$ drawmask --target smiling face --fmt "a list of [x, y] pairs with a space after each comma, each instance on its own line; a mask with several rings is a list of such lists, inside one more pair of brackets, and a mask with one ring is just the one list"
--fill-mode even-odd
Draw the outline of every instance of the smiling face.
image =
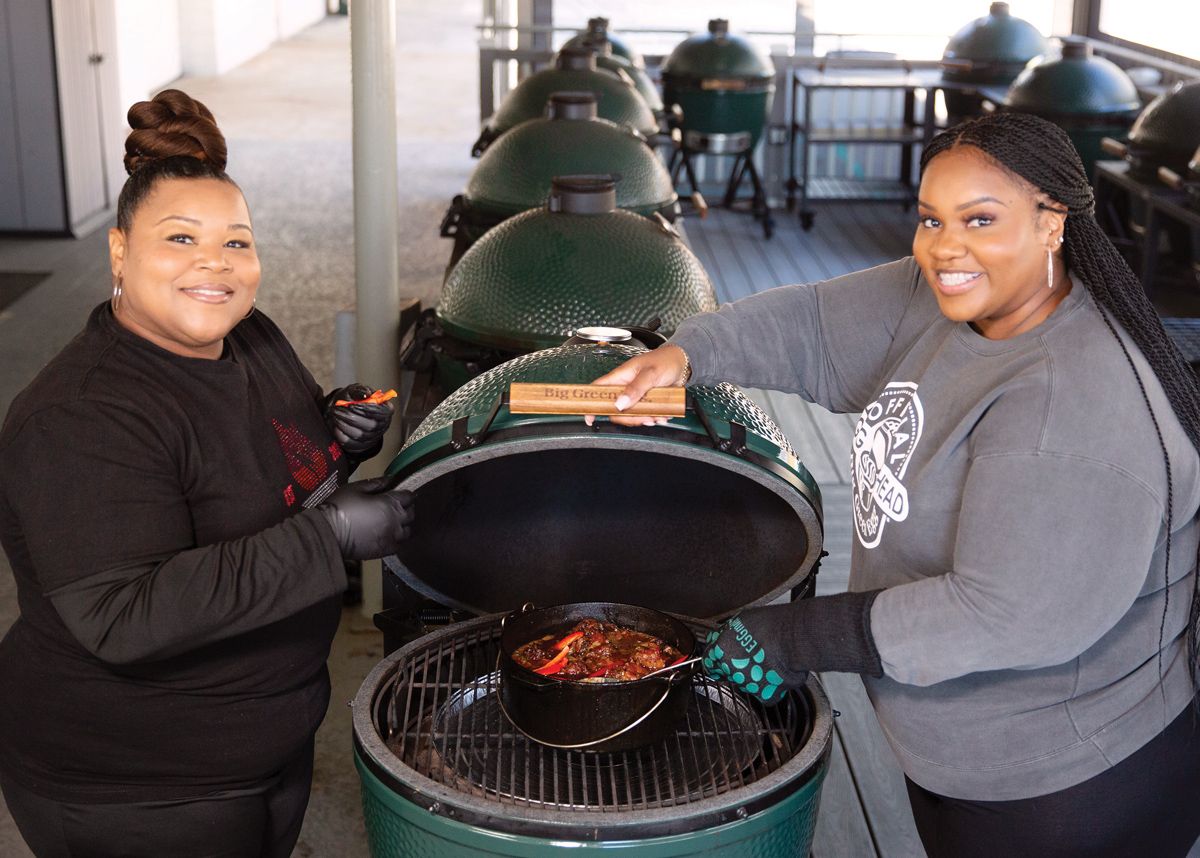
[[137, 208], [127, 232], [115, 227], [109, 232], [110, 256], [113, 273], [123, 285], [116, 311], [116, 319], [129, 330], [171, 352], [189, 357], [218, 358], [222, 353], [224, 337], [251, 311], [260, 279], [260, 266], [254, 245], [248, 210], [241, 192], [233, 183], [208, 178], [200, 179], [163, 179]]
[[[921, 181], [918, 206], [920, 220], [913, 240], [913, 253], [945, 316], [953, 321], [968, 322], [988, 338], [1002, 339], [1027, 331], [1046, 319], [1070, 289], [1059, 247], [1066, 216], [1038, 204], [1061, 208], [1015, 174], [1009, 172], [973, 147], [962, 146], [944, 151], [929, 162]], [[1047, 249], [1054, 253], [1055, 289], [1047, 288]]]

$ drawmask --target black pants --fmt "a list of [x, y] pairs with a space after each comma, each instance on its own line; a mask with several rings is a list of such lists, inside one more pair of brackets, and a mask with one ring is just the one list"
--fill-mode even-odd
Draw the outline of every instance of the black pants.
[[250, 788], [224, 791], [196, 799], [114, 804], [91, 804], [54, 801], [38, 796], [0, 775], [4, 799], [21, 834], [37, 858], [261, 858], [288, 858], [298, 838], [311, 789], [313, 753], [311, 746], [271, 780]]
[[1142, 748], [1112, 768], [1074, 787], [1034, 798], [1010, 801], [969, 801], [939, 796], [907, 780], [908, 792], [919, 835], [930, 858], [1149, 858], [1183, 858], [1200, 835], [1200, 727], [1190, 705], [1166, 730]]

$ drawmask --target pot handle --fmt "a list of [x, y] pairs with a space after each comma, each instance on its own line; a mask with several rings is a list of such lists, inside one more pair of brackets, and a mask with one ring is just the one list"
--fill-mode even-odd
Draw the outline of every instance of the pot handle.
[[[500, 619], [500, 629], [503, 630], [506, 620], [512, 615], [525, 613], [536, 608], [535, 604], [531, 602], [524, 602], [518, 610], [509, 613]], [[497, 659], [497, 669], [499, 665], [499, 653]]]
[[[583, 750], [607, 742], [620, 736], [637, 726], [652, 715], [666, 700], [671, 691], [673, 682], [667, 681], [665, 689], [660, 697], [650, 708], [624, 727], [606, 736], [580, 743], [564, 744], [548, 741], [531, 734], [515, 723], [506, 709], [501, 691], [497, 690], [497, 700], [502, 713], [511, 726], [531, 740], [543, 745], [562, 750]], [[499, 669], [499, 656], [496, 663]]]

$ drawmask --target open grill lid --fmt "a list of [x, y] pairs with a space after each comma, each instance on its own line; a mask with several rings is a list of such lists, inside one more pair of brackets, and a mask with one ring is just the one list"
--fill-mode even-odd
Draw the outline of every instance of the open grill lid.
[[618, 206], [647, 216], [658, 210], [673, 218], [677, 195], [665, 166], [637, 133], [596, 116], [593, 93], [552, 93], [546, 118], [527, 120], [500, 138], [484, 153], [467, 186], [466, 197], [471, 207], [500, 216], [510, 216], [544, 204], [554, 176], [610, 173], [621, 176], [616, 188]]
[[517, 214], [490, 230], [464, 254], [447, 278], [436, 314], [447, 334], [471, 343], [520, 353], [559, 344], [573, 329], [587, 325], [621, 325], [661, 317], [664, 334], [672, 332], [680, 321], [693, 314], [716, 309], [715, 293], [702, 265], [668, 223], [617, 209], [613, 176], [556, 177], [546, 206]]
[[637, 345], [593, 343], [566, 345], [518, 357], [477, 377], [444, 401], [417, 428], [387, 470], [418, 495], [419, 512], [411, 537], [389, 567], [409, 585], [444, 604], [480, 613], [509, 610], [529, 600], [542, 605], [589, 601], [619, 601], [704, 618], [725, 617], [743, 606], [768, 602], [807, 577], [819, 557], [822, 543], [822, 515], [819, 489], [772, 420], [731, 384], [692, 388], [690, 413], [661, 427], [622, 427], [601, 419], [588, 428], [581, 417], [558, 415], [512, 415], [502, 398], [512, 382], [587, 383], [643, 350]]
[[951, 37], [943, 54], [946, 65], [944, 76], [949, 80], [983, 84], [1007, 84], [1018, 75], [1029, 60], [1044, 53], [1046, 49], [1046, 40], [1031, 23], [1011, 15], [1007, 2], [992, 2], [988, 15], [970, 22]]
[[1010, 109], [1028, 112], [1049, 119], [1095, 117], [1107, 118], [1119, 115], [1130, 115], [1138, 111], [1141, 105], [1136, 86], [1130, 77], [1117, 65], [1102, 57], [1094, 56], [1089, 43], [1076, 39], [1063, 39], [1061, 57], [1046, 57], [1029, 65], [1013, 82], [1005, 95], [1004, 106]]

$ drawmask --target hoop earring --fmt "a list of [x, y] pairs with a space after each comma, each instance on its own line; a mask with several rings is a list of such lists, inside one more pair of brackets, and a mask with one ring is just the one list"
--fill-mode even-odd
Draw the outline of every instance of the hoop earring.
[[256, 297], [252, 299], [252, 305], [250, 309], [247, 314], [243, 318], [243, 320], [248, 319], [255, 312], [256, 306]]
[[112, 311], [115, 315], [118, 309], [121, 298], [123, 294], [123, 278], [120, 274], [114, 277], [112, 296], [110, 302]]

